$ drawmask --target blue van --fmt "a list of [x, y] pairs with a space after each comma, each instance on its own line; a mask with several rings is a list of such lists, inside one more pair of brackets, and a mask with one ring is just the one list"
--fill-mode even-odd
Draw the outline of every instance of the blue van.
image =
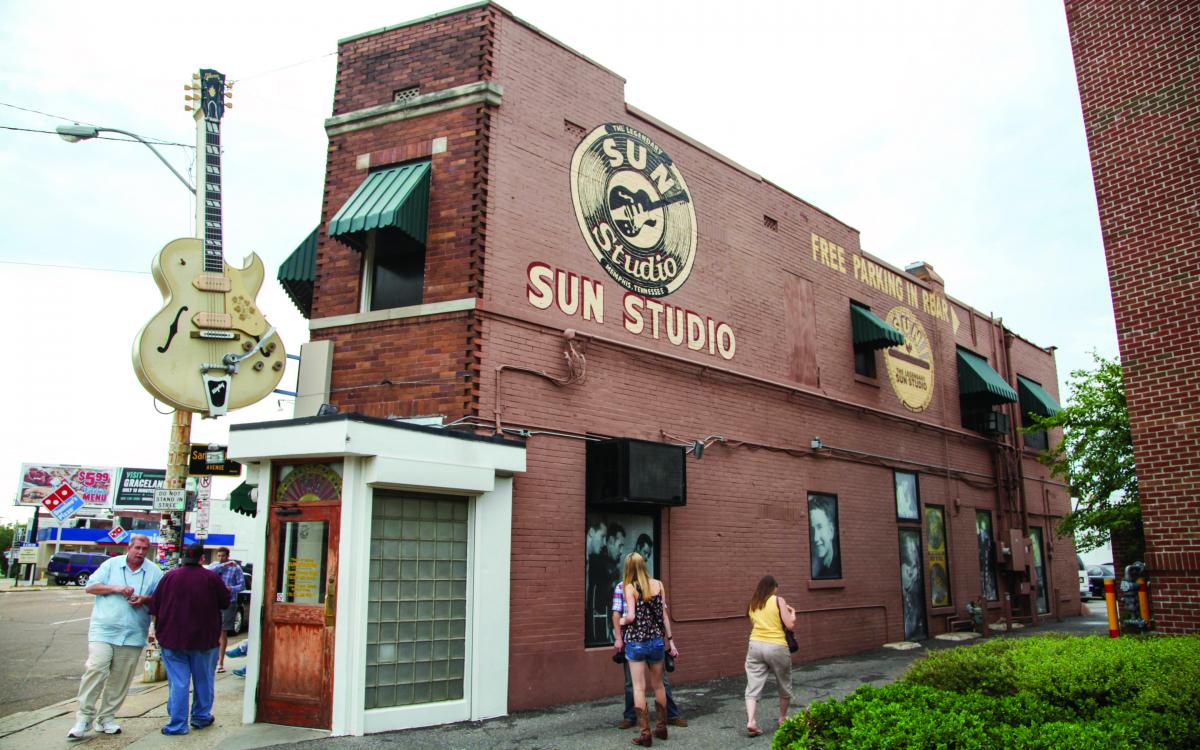
[[108, 559], [108, 555], [97, 553], [59, 553], [51, 556], [47, 569], [48, 575], [53, 577], [58, 584], [63, 585], [70, 581], [81, 587], [86, 586], [90, 577], [103, 562]]

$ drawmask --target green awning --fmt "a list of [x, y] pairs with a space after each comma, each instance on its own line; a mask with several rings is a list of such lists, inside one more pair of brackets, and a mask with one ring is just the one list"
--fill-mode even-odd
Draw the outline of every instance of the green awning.
[[1022, 413], [1033, 413], [1043, 417], [1050, 417], [1059, 412], [1061, 408], [1057, 401], [1043, 389], [1041, 385], [1018, 374], [1018, 388]]
[[248, 484], [243, 482], [229, 494], [229, 498], [230, 510], [251, 517], [255, 517], [257, 513], [257, 504], [252, 495], [253, 488]]
[[985, 359], [960, 347], [957, 351], [957, 361], [960, 398], [971, 398], [995, 404], [1014, 402], [1018, 400], [1018, 395], [995, 370], [991, 368]]
[[318, 226], [308, 236], [289, 256], [280, 266], [277, 273], [277, 279], [288, 295], [306, 319], [310, 318], [315, 280]]
[[431, 165], [429, 161], [422, 161], [382, 170], [370, 174], [328, 223], [328, 237], [337, 239], [357, 250], [365, 250], [366, 233], [373, 229], [395, 228], [416, 242], [425, 245], [427, 231]]
[[901, 332], [863, 306], [852, 302], [851, 309], [852, 339], [855, 348], [872, 350], [886, 348], [904, 344], [905, 339]]

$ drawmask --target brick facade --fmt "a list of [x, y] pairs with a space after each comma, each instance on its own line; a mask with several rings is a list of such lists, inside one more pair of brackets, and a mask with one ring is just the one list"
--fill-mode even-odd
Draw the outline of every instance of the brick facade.
[[1200, 438], [1200, 210], [1200, 84], [1200, 4], [1183, 0], [1153, 3], [1068, 0], [1066, 7], [1080, 89], [1110, 279], [1137, 469], [1147, 561], [1152, 581], [1152, 611], [1158, 630], [1169, 633], [1200, 632]]
[[[586, 438], [615, 435], [669, 443], [708, 442], [701, 460], [687, 456], [687, 505], [657, 511], [659, 574], [667, 584], [681, 657], [676, 682], [740, 673], [748, 628], [743, 607], [760, 575], [772, 573], [798, 610], [802, 660], [866, 650], [904, 637], [893, 469], [917, 472], [922, 503], [944, 508], [949, 549], [951, 606], [928, 610], [928, 634], [940, 633], [981, 592], [975, 510], [991, 512], [997, 538], [1007, 542], [1009, 530], [1043, 529], [1049, 573], [1049, 616], [1075, 615], [1079, 602], [1073, 542], [1053, 535], [1054, 523], [1069, 509], [1066, 493], [1026, 451], [961, 427], [955, 345], [986, 357], [1012, 384], [1018, 372], [1058, 392], [1053, 354], [1005, 331], [998, 322], [945, 295], [939, 279], [906, 273], [862, 251], [857, 230], [624, 103], [623, 79], [490, 4], [342, 40], [333, 119], [390, 103], [393, 92], [418, 85], [422, 95], [484, 82], [495, 87], [496, 100], [453, 108], [419, 108], [367, 128], [331, 132], [323, 220], [328, 221], [373, 167], [428, 155], [433, 164], [424, 303], [470, 302], [469, 309], [385, 321], [322, 323], [358, 312], [362, 258], [358, 252], [322, 235], [313, 310], [314, 337], [335, 340], [331, 400], [344, 409], [380, 416], [441, 415], [486, 429], [518, 429], [527, 432], [527, 466], [514, 483], [509, 706], [511, 711], [619, 693], [621, 682], [609, 648], [584, 646]], [[685, 285], [655, 302], [664, 306], [658, 338], [650, 325], [652, 305], [634, 300], [601, 268], [583, 240], [570, 192], [572, 154], [584, 135], [603, 123], [624, 123], [644, 133], [669, 154], [686, 179], [698, 227], [695, 261]], [[849, 305], [853, 298], [881, 314], [903, 306], [927, 333], [933, 379], [929, 407], [915, 412], [901, 404], [879, 353], [877, 378], [855, 376]], [[834, 582], [809, 580], [808, 492], [838, 496], [843, 578]], [[736, 352], [670, 341], [664, 316], [677, 314], [687, 327], [690, 313], [706, 337], [724, 323], [736, 339]], [[1029, 599], [1016, 592], [1023, 573], [1006, 573], [1000, 559], [1000, 599], [988, 607], [994, 619], [1011, 592], [1015, 610], [1029, 614]], [[553, 299], [540, 306], [533, 268], [548, 270]], [[641, 305], [645, 330], [630, 329], [628, 304]], [[584, 287], [603, 291], [602, 303], [579, 305]]]

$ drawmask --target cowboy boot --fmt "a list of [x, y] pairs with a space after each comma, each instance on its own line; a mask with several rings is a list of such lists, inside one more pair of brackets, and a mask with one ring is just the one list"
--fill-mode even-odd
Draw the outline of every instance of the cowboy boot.
[[656, 716], [656, 725], [653, 733], [655, 737], [661, 740], [668, 740], [667, 717], [667, 709], [665, 703], [655, 702]]
[[640, 733], [632, 740], [632, 744], [647, 747], [652, 746], [653, 739], [650, 730], [648, 713], [646, 708], [635, 708]]

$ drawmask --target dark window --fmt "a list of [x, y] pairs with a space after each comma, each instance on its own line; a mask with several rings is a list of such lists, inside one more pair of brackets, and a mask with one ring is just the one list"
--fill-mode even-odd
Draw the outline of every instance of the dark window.
[[854, 353], [854, 362], [856, 374], [870, 378], [876, 378], [876, 350], [859, 348], [856, 347]]
[[422, 304], [423, 299], [423, 288], [425, 264], [425, 247], [397, 230], [381, 229], [373, 232], [372, 245], [367, 255], [369, 285], [367, 310], [371, 311]]

